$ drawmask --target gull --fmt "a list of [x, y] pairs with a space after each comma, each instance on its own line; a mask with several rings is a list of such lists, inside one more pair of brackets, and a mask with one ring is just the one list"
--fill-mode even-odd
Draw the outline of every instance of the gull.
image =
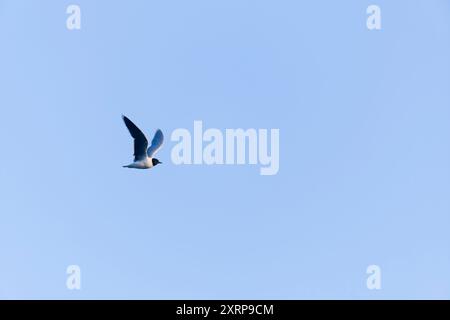
[[122, 118], [131, 135], [134, 139], [134, 162], [131, 164], [123, 166], [124, 168], [145, 169], [149, 169], [157, 165], [162, 163], [157, 159], [153, 157], [156, 154], [163, 144], [164, 138], [162, 131], [159, 128], [156, 132], [151, 143], [150, 147], [148, 147], [148, 141], [143, 133], [133, 122], [123, 115]]

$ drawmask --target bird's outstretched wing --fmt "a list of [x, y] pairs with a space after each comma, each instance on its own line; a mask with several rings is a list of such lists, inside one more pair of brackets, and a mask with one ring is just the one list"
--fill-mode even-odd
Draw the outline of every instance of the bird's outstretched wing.
[[155, 134], [152, 140], [151, 146], [148, 148], [147, 153], [148, 157], [153, 157], [158, 151], [161, 147], [163, 143], [164, 139], [164, 136], [161, 130], [159, 129], [158, 129]]
[[130, 120], [125, 116], [122, 116], [123, 120], [131, 135], [134, 139], [134, 161], [138, 161], [141, 160], [146, 159], [146, 154], [148, 143], [148, 142], [145, 136], [141, 130]]

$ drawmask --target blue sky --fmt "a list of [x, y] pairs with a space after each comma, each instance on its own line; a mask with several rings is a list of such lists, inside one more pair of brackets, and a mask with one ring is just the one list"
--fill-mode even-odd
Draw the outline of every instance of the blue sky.
[[[255, 0], [199, 1], [10, 1], [0, 0], [0, 105], [2, 110], [0, 173], [0, 298], [49, 298], [72, 299], [114, 298], [159, 299], [330, 299], [450, 298], [450, 4], [446, 0], [410, 1], [267, 1]], [[280, 172], [274, 176], [261, 176], [256, 166], [174, 166], [169, 159], [173, 144], [168, 138], [158, 157], [164, 164], [146, 172], [121, 168], [132, 160], [132, 142], [119, 116], [128, 115], [148, 134], [160, 127], [168, 137], [175, 128], [192, 128], [194, 120], [202, 120], [205, 128], [280, 128]], [[382, 30], [370, 32], [366, 27], [366, 7], [374, 3], [381, 7]], [[82, 291], [66, 289], [66, 267], [75, 264], [81, 266]], [[382, 290], [366, 289], [366, 268], [374, 263], [382, 269]], [[74, 2], [81, 7], [81, 30], [68, 31], [66, 7]]]

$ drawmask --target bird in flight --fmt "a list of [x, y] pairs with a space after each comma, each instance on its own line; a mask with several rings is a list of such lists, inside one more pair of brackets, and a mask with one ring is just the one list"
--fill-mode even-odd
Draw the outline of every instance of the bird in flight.
[[162, 163], [158, 159], [154, 158], [154, 156], [162, 146], [164, 139], [163, 132], [159, 129], [157, 130], [152, 140], [150, 147], [148, 147], [148, 140], [140, 129], [130, 120], [126, 116], [122, 116], [123, 120], [131, 135], [134, 139], [134, 162], [131, 164], [122, 167], [126, 168], [143, 169], [148, 169]]

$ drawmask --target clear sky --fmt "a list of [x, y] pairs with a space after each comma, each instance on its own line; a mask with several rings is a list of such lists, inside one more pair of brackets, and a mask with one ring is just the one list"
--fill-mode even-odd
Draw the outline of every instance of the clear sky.
[[[0, 0], [0, 151], [0, 298], [37, 298], [238, 299], [387, 298], [450, 298], [450, 5], [447, 0], [397, 1], [276, 1], [272, 0], [70, 1]], [[192, 129], [194, 120], [201, 120], [206, 128], [280, 128], [280, 170], [276, 176], [260, 176], [258, 166], [177, 166], [172, 163], [170, 133], [177, 128]], [[166, 133], [166, 142], [158, 157], [164, 164], [147, 171], [121, 168], [132, 161], [132, 141], [121, 119], [125, 113], [150, 136], [159, 127]], [[366, 26], [366, 7], [373, 3], [381, 7], [382, 29], [370, 31]], [[366, 267], [377, 264], [382, 270], [382, 290], [366, 289]], [[73, 2], [81, 7], [81, 30], [66, 29], [66, 7]], [[82, 290], [66, 289], [66, 268], [70, 265], [80, 265]]]

